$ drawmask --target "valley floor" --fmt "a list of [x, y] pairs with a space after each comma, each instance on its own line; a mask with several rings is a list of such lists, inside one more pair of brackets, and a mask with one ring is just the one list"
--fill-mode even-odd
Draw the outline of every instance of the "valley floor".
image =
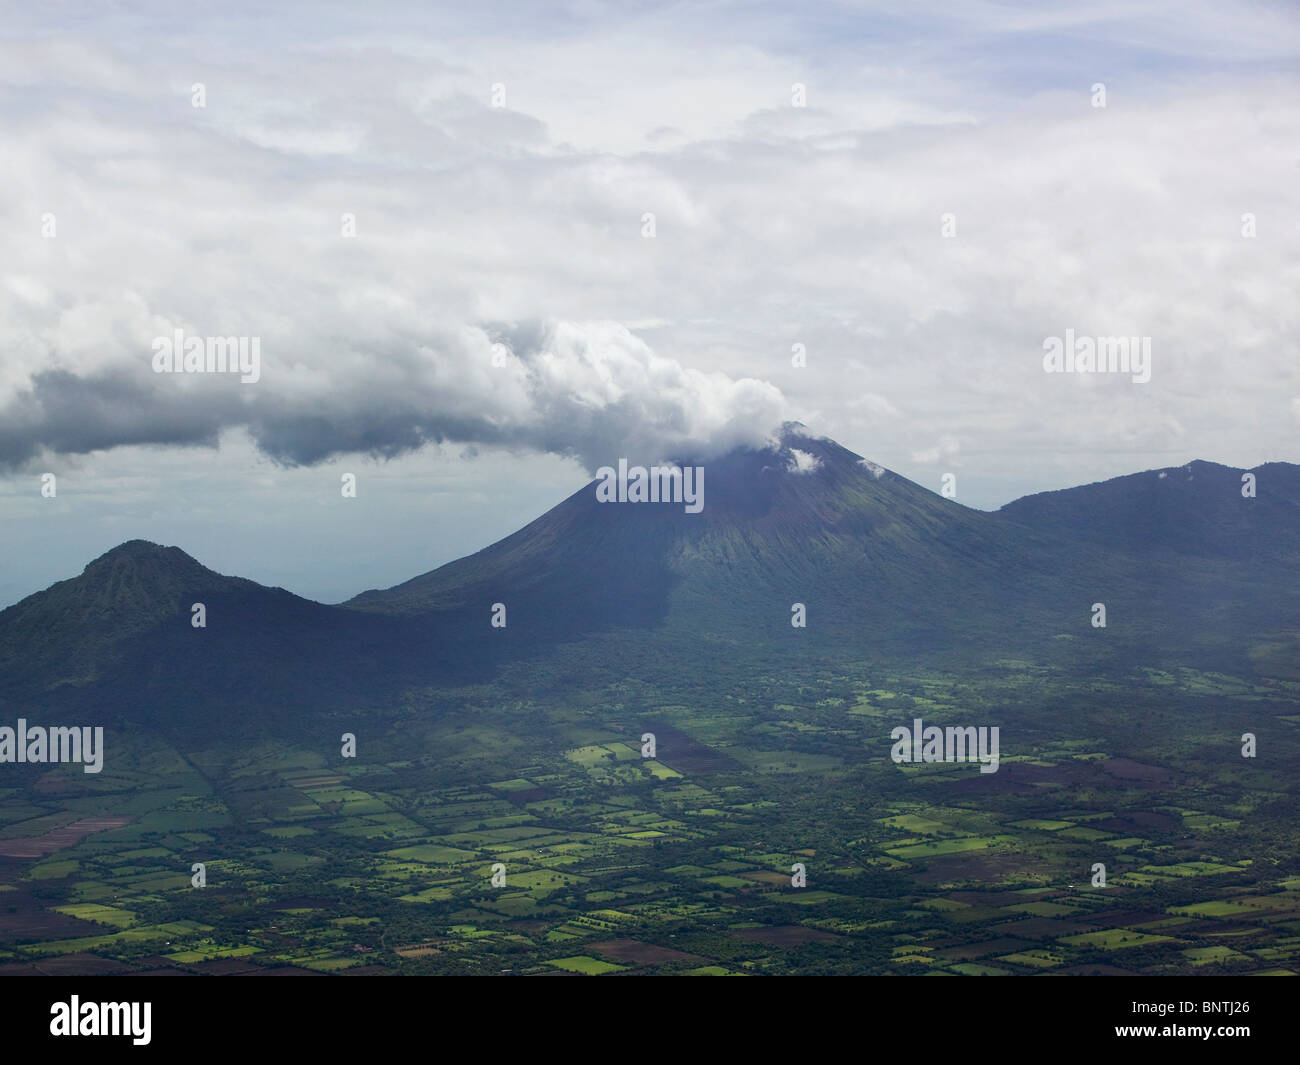
[[[613, 687], [598, 700], [510, 699], [498, 691], [461, 692], [456, 704], [402, 710], [403, 733], [371, 738], [364, 722], [338, 721], [297, 745], [182, 752], [159, 739], [111, 731], [105, 772], [93, 777], [75, 766], [27, 767], [0, 791], [0, 974], [154, 972], [631, 974], [655, 971], [702, 975], [824, 973], [987, 975], [1300, 972], [1300, 831], [1293, 771], [1300, 752], [1299, 684], [1172, 670], [1094, 681], [1008, 660], [978, 679], [848, 668], [835, 680], [754, 679], [745, 692], [710, 704], [662, 704], [641, 686]], [[1003, 737], [999, 771], [981, 775], [976, 764], [894, 765], [889, 730], [919, 717], [932, 725], [999, 725]], [[339, 735], [356, 732], [358, 757], [340, 757]], [[1258, 735], [1257, 757], [1241, 757], [1242, 733]], [[641, 756], [645, 732], [655, 733], [656, 757]], [[193, 864], [203, 863], [206, 887], [192, 887]], [[800, 864], [807, 886], [791, 884]]]

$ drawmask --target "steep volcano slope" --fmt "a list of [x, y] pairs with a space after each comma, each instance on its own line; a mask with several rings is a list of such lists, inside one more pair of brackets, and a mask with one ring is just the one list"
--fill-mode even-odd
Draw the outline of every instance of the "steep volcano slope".
[[688, 514], [680, 503], [599, 503], [594, 482], [518, 532], [485, 550], [385, 591], [366, 592], [344, 605], [357, 610], [425, 618], [462, 611], [472, 624], [486, 624], [492, 602], [507, 605], [508, 627], [501, 639], [562, 638], [620, 627], [659, 628], [723, 640], [770, 639], [789, 633], [792, 604], [805, 603], [812, 639], [841, 643], [961, 640], [1047, 625], [1058, 611], [1083, 611], [1099, 572], [1110, 571], [1121, 583], [1137, 575], [1107, 553], [1071, 542], [1068, 546], [997, 516], [970, 510], [866, 461], [836, 444], [790, 423], [770, 450], [739, 452], [703, 464], [705, 504], [701, 513]]

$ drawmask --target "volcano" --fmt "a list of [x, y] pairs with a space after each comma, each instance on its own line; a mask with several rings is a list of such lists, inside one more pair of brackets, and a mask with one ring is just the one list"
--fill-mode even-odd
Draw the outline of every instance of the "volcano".
[[1056, 541], [1028, 525], [963, 507], [792, 423], [786, 424], [765, 450], [738, 451], [705, 464], [704, 506], [693, 514], [676, 502], [602, 503], [596, 480], [518, 532], [475, 554], [386, 590], [365, 592], [344, 605], [349, 609], [412, 618], [478, 611], [486, 625], [490, 603], [506, 604], [508, 625], [517, 632], [576, 635], [620, 628], [666, 629], [705, 638], [774, 636], [790, 629], [793, 604], [803, 603], [810, 633], [896, 642], [932, 637], [960, 625], [963, 614], [1013, 605], [1019, 610], [1052, 593], [1066, 577], [1105, 565], [1105, 551], [1082, 545], [1062, 554]]
[[[1252, 634], [1295, 629], [1298, 600], [1290, 579], [1300, 558], [1300, 469], [1280, 462], [1253, 471], [1259, 494], [1243, 496], [1244, 472], [1204, 462], [1021, 499], [995, 513], [978, 512], [936, 494], [790, 422], [763, 449], [738, 451], [701, 464], [702, 505], [696, 513], [676, 502], [613, 502], [595, 480], [522, 529], [477, 553], [385, 590], [373, 590], [333, 607], [212, 571], [178, 549], [132, 540], [90, 563], [83, 572], [0, 612], [0, 706], [21, 712], [69, 703], [112, 709], [126, 719], [202, 723], [230, 713], [274, 725], [330, 706], [380, 710], [408, 692], [485, 681], [512, 663], [562, 654], [577, 663], [570, 681], [580, 685], [584, 671], [643, 673], [690, 656], [692, 670], [774, 670], [790, 664], [869, 658], [901, 662], [962, 653], [985, 658], [1031, 650], [1045, 658], [1168, 654], [1249, 656]], [[1089, 622], [1094, 604], [1105, 603], [1110, 625], [1103, 635]], [[194, 626], [194, 604], [203, 603], [206, 625]]]

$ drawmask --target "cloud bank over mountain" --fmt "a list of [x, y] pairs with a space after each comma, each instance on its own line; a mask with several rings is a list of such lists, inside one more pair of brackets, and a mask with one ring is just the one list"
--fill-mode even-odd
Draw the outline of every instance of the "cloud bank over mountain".
[[[11, 470], [46, 450], [69, 454], [133, 444], [211, 444], [240, 426], [277, 462], [309, 463], [347, 452], [393, 457], [430, 440], [547, 449], [595, 463], [617, 436], [647, 449], [742, 440], [749, 422], [795, 416], [892, 465], [997, 464], [1005, 476], [1050, 461], [1036, 481], [1071, 480], [1079, 451], [1112, 453], [1117, 471], [1163, 462], [1184, 447], [1247, 464], [1282, 455], [1296, 427], [1300, 187], [1296, 181], [1300, 118], [1294, 76], [1300, 25], [1278, 5], [1150, 5], [1121, 12], [1078, 3], [1043, 12], [977, 5], [896, 13], [873, 4], [825, 5], [816, 21], [779, 6], [664, 11], [574, 8], [555, 21], [518, 9], [511, 25], [464, 10], [391, 5], [381, 19], [329, 6], [270, 21], [238, 5], [197, 32], [145, 4], [146, 24], [105, 9], [81, 23], [21, 12], [0, 52], [0, 120], [6, 132], [5, 260], [0, 272], [0, 460]], [[150, 342], [178, 328], [199, 336], [260, 336], [266, 371], [257, 386], [150, 375]], [[1042, 340], [1071, 328], [1085, 334], [1152, 337], [1152, 383], [1047, 376], [1041, 370]], [[489, 361], [493, 322], [523, 334], [504, 373]], [[1105, 108], [1092, 107], [1093, 84], [1109, 86]], [[1256, 217], [1257, 237], [1242, 238], [1242, 215]]]
[[[619, 322], [536, 322], [508, 327], [389, 331], [349, 358], [335, 358], [316, 372], [260, 346], [268, 364], [256, 381], [242, 382], [237, 374], [156, 374], [146, 346], [134, 362], [119, 361], [81, 373], [65, 370], [39, 370], [0, 410], [0, 460], [14, 466], [48, 451], [75, 454], [133, 444], [214, 446], [226, 430], [243, 428], [264, 453], [283, 466], [311, 465], [345, 453], [392, 458], [434, 441], [533, 450], [575, 457], [590, 470], [619, 456], [648, 461], [682, 457], [707, 458], [743, 445], [760, 446], [784, 417], [786, 402], [778, 389], [763, 381], [694, 369], [657, 354]], [[163, 336], [172, 333], [172, 323], [155, 323]]]

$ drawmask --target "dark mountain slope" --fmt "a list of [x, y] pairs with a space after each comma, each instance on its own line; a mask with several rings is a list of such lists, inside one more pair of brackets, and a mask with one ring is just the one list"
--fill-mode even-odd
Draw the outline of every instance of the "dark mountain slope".
[[[386, 618], [366, 618], [239, 578], [226, 577], [205, 568], [181, 550], [137, 540], [125, 543], [90, 563], [79, 577], [62, 581], [0, 613], [0, 703], [10, 712], [55, 708], [207, 729], [261, 720], [302, 719], [304, 711], [320, 705], [362, 705], [392, 689], [400, 667], [417, 650], [411, 629]], [[465, 675], [465, 660], [444, 642], [425, 649], [429, 665], [453, 678]], [[207, 626], [198, 629], [190, 623], [193, 603], [204, 603]]]
[[[1300, 466], [1272, 462], [1248, 472], [1199, 460], [1182, 467], [1143, 472], [1075, 488], [1026, 496], [1003, 507], [998, 513], [1039, 532], [1082, 540], [1142, 558], [1163, 554], [1246, 562], [1256, 561], [1300, 563]], [[1242, 497], [1244, 473], [1255, 475], [1255, 498]]]

